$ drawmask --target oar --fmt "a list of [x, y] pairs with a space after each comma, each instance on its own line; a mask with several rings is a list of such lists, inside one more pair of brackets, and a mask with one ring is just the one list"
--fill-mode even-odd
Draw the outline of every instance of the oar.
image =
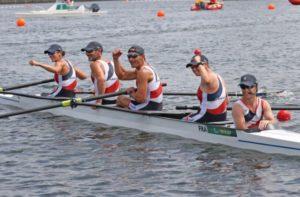
[[[169, 96], [196, 96], [197, 94], [198, 93], [184, 92], [165, 92], [162, 94]], [[278, 94], [283, 92], [283, 89], [282, 91], [273, 92], [265, 93], [267, 92], [262, 92], [255, 94], [258, 96], [266, 96], [272, 94]], [[234, 92], [230, 92], [229, 91], [228, 96], [242, 96], [242, 94], [240, 93]]]
[[8, 87], [0, 87], [0, 93], [6, 91], [17, 89], [21, 88], [28, 87], [41, 84], [52, 82], [55, 80], [53, 79], [46, 79], [48, 80], [44, 80], [30, 83], [22, 84], [14, 86]]
[[[272, 110], [300, 110], [300, 106], [294, 105], [281, 105], [283, 106], [278, 105], [276, 106], [271, 106]], [[193, 110], [198, 110], [199, 108], [199, 106], [176, 106], [175, 109], [180, 110], [186, 110], [188, 109]], [[232, 110], [232, 108], [230, 105], [228, 108], [227, 106], [227, 110]]]
[[0, 94], [4, 94], [13, 95], [29, 98], [35, 98], [45, 100], [52, 100], [61, 101], [71, 99], [68, 97], [50, 97], [44, 96], [46, 97], [36, 95], [26, 94], [17, 92], [5, 91], [6, 92], [1, 92]]
[[47, 110], [60, 107], [66, 107], [76, 105], [76, 103], [80, 103], [92, 101], [94, 100], [107, 98], [116, 96], [124, 94], [126, 94], [126, 91], [119, 91], [119, 92], [102, 95], [90, 97], [84, 98], [75, 98], [67, 100], [54, 104], [40, 107], [27, 110], [25, 110], [17, 112], [13, 112], [1, 115], [0, 114], [0, 119], [3, 118], [7, 118], [7, 117], [19, 115], [28, 113], [40, 111]]
[[[76, 90], [75, 93], [78, 94], [94, 94], [94, 91], [88, 90], [89, 91], [80, 90]], [[164, 87], [167, 86], [167, 83], [162, 83], [163, 88]]]

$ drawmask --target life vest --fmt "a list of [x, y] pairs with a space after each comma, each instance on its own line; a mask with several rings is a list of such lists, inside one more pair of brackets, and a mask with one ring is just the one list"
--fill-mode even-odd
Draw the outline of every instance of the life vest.
[[263, 112], [264, 100], [260, 98], [257, 98], [257, 106], [255, 112], [251, 112], [249, 108], [241, 101], [243, 100], [238, 100], [236, 103], [240, 105], [242, 107], [245, 120], [247, 128], [254, 128], [258, 126], [263, 117]]
[[[120, 83], [116, 74], [114, 70], [113, 62], [106, 62], [102, 60], [96, 60], [98, 61], [103, 65], [105, 78], [105, 84], [106, 88], [105, 90], [105, 94], [109, 93], [113, 93], [119, 91], [120, 87]], [[91, 77], [92, 81], [93, 81], [95, 93], [95, 95], [99, 95], [97, 81], [92, 75]]]
[[151, 102], [158, 103], [162, 103], [163, 99], [163, 88], [160, 80], [158, 75], [157, 74], [151, 66], [145, 66], [144, 69], [147, 69], [151, 71], [153, 76], [153, 80], [147, 84], [147, 92], [146, 101], [143, 103], [136, 104], [131, 102], [129, 105], [129, 108], [133, 110], [137, 110], [141, 109], [145, 107]]

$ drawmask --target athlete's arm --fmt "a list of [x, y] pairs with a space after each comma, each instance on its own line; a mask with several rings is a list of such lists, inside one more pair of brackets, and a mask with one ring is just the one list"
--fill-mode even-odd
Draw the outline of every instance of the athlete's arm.
[[77, 77], [82, 80], [86, 79], [87, 77], [87, 76], [84, 71], [83, 71], [77, 67], [75, 65], [74, 68], [76, 73], [76, 77]]
[[147, 86], [148, 82], [152, 80], [153, 78], [152, 73], [151, 73], [147, 70], [143, 69], [138, 72], [136, 81], [137, 83], [137, 88], [136, 92], [131, 93], [130, 96], [136, 101], [140, 103], [142, 103], [146, 101], [147, 97]]
[[[93, 72], [93, 76], [97, 81], [97, 86], [99, 95], [104, 94], [105, 92], [105, 87], [106, 89], [105, 82], [105, 76], [103, 70], [101, 66], [103, 66], [98, 62], [94, 61], [95, 62], [91, 62], [90, 66], [92, 74]], [[101, 103], [101, 100], [98, 100], [98, 103]]]
[[235, 125], [236, 129], [243, 130], [248, 129], [246, 125], [246, 122], [244, 117], [243, 110], [237, 103], [235, 103], [232, 108], [232, 115]]
[[63, 63], [61, 62], [55, 62], [55, 65], [53, 66], [39, 62], [34, 60], [30, 60], [29, 63], [30, 65], [34, 66], [38, 66], [50, 72], [54, 73], [61, 74], [61, 73], [63, 69]]
[[276, 119], [275, 119], [273, 114], [272, 111], [270, 104], [267, 101], [263, 100], [265, 101], [261, 101], [264, 102], [263, 105], [263, 118], [260, 122], [259, 127], [260, 130], [262, 130], [266, 129], [269, 124], [273, 124], [276, 123]]
[[115, 49], [112, 54], [113, 58], [114, 66], [115, 66], [115, 70], [116, 74], [120, 80], [132, 80], [137, 78], [137, 75], [135, 70], [129, 70], [125, 69], [121, 62], [120, 61], [119, 57], [122, 55], [122, 51], [121, 53], [120, 49]]

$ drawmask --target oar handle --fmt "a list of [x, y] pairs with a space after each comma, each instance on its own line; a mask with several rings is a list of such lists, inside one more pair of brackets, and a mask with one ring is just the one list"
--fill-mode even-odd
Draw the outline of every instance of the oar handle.
[[28, 87], [41, 84], [52, 82], [55, 80], [53, 79], [46, 79], [48, 80], [44, 80], [36, 82], [35, 82], [24, 84], [14, 86], [8, 87], [4, 88], [6, 87], [2, 87], [2, 89], [0, 86], [0, 92], [12, 90], [21, 88]]

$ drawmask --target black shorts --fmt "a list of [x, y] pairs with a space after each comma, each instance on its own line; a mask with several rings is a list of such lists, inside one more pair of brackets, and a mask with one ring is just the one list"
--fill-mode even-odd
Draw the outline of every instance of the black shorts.
[[217, 122], [226, 121], [227, 116], [227, 112], [225, 112], [221, 114], [215, 115], [211, 114], [210, 115], [207, 111], [204, 116], [195, 122], [202, 123], [213, 122]]

